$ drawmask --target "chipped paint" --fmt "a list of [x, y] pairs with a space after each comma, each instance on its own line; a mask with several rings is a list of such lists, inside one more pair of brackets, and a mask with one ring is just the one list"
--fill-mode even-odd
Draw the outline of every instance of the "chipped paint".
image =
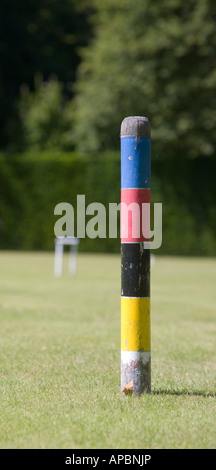
[[125, 394], [126, 395], [131, 394], [135, 391], [134, 390], [133, 378], [129, 383], [124, 386], [123, 391]]
[[133, 380], [133, 395], [139, 395], [144, 392], [149, 393], [151, 392], [151, 356], [150, 351], [146, 352], [142, 352], [122, 351], [121, 356], [121, 388], [123, 392], [127, 384], [130, 384]]

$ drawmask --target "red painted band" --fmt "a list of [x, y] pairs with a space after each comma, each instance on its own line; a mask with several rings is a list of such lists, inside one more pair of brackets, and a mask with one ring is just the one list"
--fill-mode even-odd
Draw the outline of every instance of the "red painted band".
[[150, 241], [150, 203], [151, 189], [121, 189], [121, 243], [135, 243], [139, 242]]

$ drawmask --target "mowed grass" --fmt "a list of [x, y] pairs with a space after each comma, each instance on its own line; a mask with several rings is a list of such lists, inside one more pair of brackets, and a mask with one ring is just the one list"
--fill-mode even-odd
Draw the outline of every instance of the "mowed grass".
[[57, 280], [53, 274], [54, 253], [0, 252], [0, 322], [1, 326], [0, 367], [0, 448], [122, 449], [147, 449], [216, 448], [216, 400], [215, 396], [216, 356], [216, 259], [156, 257], [151, 273], [152, 394], [139, 397], [124, 396], [120, 390], [120, 259], [119, 255], [79, 254], [77, 275], [73, 278], [67, 274], [67, 254], [65, 254], [63, 276]]

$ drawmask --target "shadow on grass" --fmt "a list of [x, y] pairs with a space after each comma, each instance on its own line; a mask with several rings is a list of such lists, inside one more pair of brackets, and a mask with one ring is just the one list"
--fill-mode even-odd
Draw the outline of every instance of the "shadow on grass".
[[168, 390], [160, 389], [158, 390], [152, 390], [152, 392], [150, 392], [154, 395], [163, 395], [182, 396], [193, 396], [212, 397], [216, 397], [216, 393], [212, 392], [198, 391], [190, 391], [183, 389], [185, 390]]

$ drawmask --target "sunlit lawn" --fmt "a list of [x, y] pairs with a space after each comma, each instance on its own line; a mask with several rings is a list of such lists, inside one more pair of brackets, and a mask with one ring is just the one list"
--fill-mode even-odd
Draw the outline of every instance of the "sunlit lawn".
[[70, 277], [67, 271], [67, 253], [65, 259], [63, 276], [57, 280], [53, 275], [54, 253], [0, 252], [0, 323], [1, 327], [0, 370], [0, 448], [111, 448], [115, 449], [200, 448], [216, 448], [216, 400], [215, 396], [216, 354], [216, 259], [173, 258], [157, 257], [151, 273], [152, 394], [139, 397], [123, 396], [120, 390], [120, 259], [119, 255], [80, 254], [78, 258], [78, 268], [76, 276]]

